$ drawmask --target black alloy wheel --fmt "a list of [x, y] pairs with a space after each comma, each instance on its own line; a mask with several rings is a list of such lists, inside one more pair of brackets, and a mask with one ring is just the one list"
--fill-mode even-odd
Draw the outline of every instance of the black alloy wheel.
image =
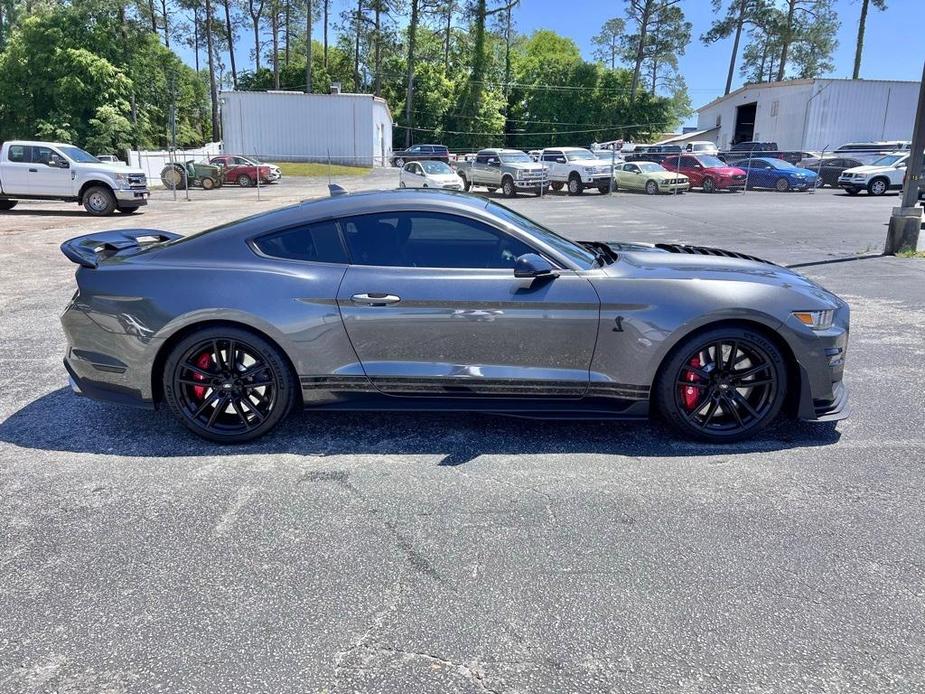
[[257, 335], [234, 328], [200, 330], [179, 343], [168, 358], [164, 372], [164, 394], [170, 408], [185, 426], [202, 437], [220, 443], [238, 443], [259, 437], [274, 427], [290, 410], [295, 397], [296, 382], [285, 358], [275, 346]]
[[676, 350], [661, 372], [655, 394], [657, 407], [665, 419], [679, 432], [688, 436], [713, 442], [736, 441], [752, 436], [764, 428], [776, 418], [784, 402], [787, 380], [786, 365], [779, 349], [760, 334], [747, 330], [731, 328], [711, 331], [689, 340]]

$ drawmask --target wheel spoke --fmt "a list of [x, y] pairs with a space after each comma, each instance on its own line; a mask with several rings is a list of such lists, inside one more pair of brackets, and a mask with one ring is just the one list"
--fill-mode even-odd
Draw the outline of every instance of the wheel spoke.
[[684, 367], [684, 370], [697, 376], [705, 380], [709, 380], [709, 374], [705, 371], [699, 368], [688, 365]]
[[683, 379], [679, 379], [676, 383], [680, 386], [687, 387], [692, 387], [700, 389], [706, 389], [710, 388], [709, 383], [697, 381], [688, 381]]
[[773, 383], [773, 379], [760, 379], [749, 381], [744, 381], [740, 379], [733, 380], [733, 385], [740, 387], [754, 387], [766, 385]]
[[205, 379], [211, 380], [217, 375], [189, 363], [185, 363], [182, 368], [193, 373], [203, 377]]
[[228, 401], [227, 397], [223, 396], [219, 398], [219, 399], [209, 418], [207, 426], [211, 428], [214, 424], [219, 414], [227, 408]]
[[193, 419], [197, 419], [207, 408], [211, 403], [215, 402], [215, 400], [219, 398], [219, 394], [217, 391], [213, 391], [211, 395], [207, 398], [206, 398], [193, 415]]
[[194, 386], [201, 387], [211, 387], [209, 380], [198, 380], [194, 378], [186, 378], [182, 377], [178, 379], [181, 384]]
[[741, 395], [738, 391], [733, 390], [731, 396], [735, 401], [737, 403], [741, 404], [745, 410], [749, 413], [750, 416], [757, 419], [759, 415], [758, 413], [752, 406], [745, 397]]
[[236, 344], [234, 340], [230, 340], [229, 343], [226, 354], [227, 354], [226, 360], [228, 368], [231, 372], [235, 372], [236, 358]]
[[736, 420], [739, 427], [743, 427], [744, 423], [736, 405], [733, 401], [731, 397], [727, 395], [724, 400], [726, 407]]
[[724, 371], [728, 371], [731, 372], [734, 366], [735, 362], [735, 358], [738, 348], [738, 343], [734, 341], [730, 343], [730, 351], [728, 360], [725, 363], [724, 368], [723, 366]]
[[734, 370], [731, 375], [735, 378], [737, 382], [760, 373], [769, 369], [770, 365], [765, 363], [740, 372]]
[[241, 402], [237, 397], [231, 400], [232, 406], [239, 418], [242, 422], [247, 430], [251, 428], [251, 426], [246, 414], [241, 406]]
[[213, 356], [214, 362], [220, 371], [224, 368], [224, 364], [221, 356], [221, 352], [219, 348], [217, 339], [212, 341]]
[[248, 377], [253, 378], [257, 374], [269, 368], [269, 365], [263, 362], [258, 361], [253, 364], [240, 373], [240, 376], [246, 378]]
[[709, 425], [715, 415], [717, 409], [719, 405], [719, 400], [713, 399], [710, 403], [709, 407], [705, 415], [703, 420], [700, 424], [701, 428], [706, 429]]

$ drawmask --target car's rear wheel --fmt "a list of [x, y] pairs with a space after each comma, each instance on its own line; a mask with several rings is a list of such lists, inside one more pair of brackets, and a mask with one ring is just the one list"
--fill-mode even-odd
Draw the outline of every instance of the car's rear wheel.
[[168, 407], [184, 425], [199, 436], [218, 443], [237, 443], [252, 440], [266, 433], [287, 415], [296, 399], [297, 381], [285, 357], [278, 348], [260, 336], [238, 328], [217, 327], [199, 330], [179, 342], [167, 358], [163, 374], [163, 390]]
[[553, 191], [560, 191], [563, 189], [564, 185], [562, 182], [553, 182], [549, 185]]
[[247, 188], [253, 186], [253, 179], [249, 175], [245, 174], [241, 174], [237, 177], [236, 181], [239, 186], [243, 188]]
[[509, 177], [505, 177], [502, 182], [502, 192], [505, 197], [512, 198], [516, 196], [516, 188], [513, 180]]
[[775, 189], [779, 192], [786, 192], [790, 190], [790, 184], [788, 180], [784, 177], [779, 177], [775, 183]]
[[785, 400], [787, 387], [787, 369], [785, 360], [778, 347], [758, 332], [742, 328], [730, 327], [710, 330], [683, 341], [671, 354], [661, 368], [654, 393], [656, 409], [676, 431], [686, 436], [714, 442], [736, 441], [753, 436], [769, 425], [778, 415]]
[[877, 178], [870, 182], [867, 187], [869, 195], [880, 196], [886, 193], [889, 187], [887, 181], [882, 178]]
[[714, 193], [716, 190], [716, 185], [713, 179], [709, 177], [703, 179], [702, 188], [705, 193]]
[[645, 192], [649, 195], [654, 195], [658, 193], [658, 186], [657, 182], [653, 180], [648, 180], [645, 186]]

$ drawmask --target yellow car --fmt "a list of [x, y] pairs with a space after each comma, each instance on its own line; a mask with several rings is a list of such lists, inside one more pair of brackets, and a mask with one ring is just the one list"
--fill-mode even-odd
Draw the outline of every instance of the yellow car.
[[689, 180], [686, 176], [670, 171], [655, 163], [643, 161], [625, 163], [617, 167], [615, 174], [616, 183], [618, 189], [634, 190], [643, 191], [650, 195], [661, 193], [670, 193], [687, 191], [690, 186]]

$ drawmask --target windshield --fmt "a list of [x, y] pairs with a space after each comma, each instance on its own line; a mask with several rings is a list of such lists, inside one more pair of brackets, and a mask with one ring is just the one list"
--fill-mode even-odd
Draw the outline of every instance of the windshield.
[[589, 160], [593, 160], [597, 158], [591, 151], [583, 149], [578, 150], [566, 151], [565, 154], [566, 158], [570, 161]]
[[505, 163], [532, 163], [533, 159], [528, 155], [522, 152], [506, 152], [500, 154], [501, 161]]
[[697, 159], [704, 167], [724, 167], [728, 165], [717, 157], [711, 156], [698, 156]]
[[589, 269], [595, 266], [596, 260], [595, 255], [583, 247], [561, 236], [532, 220], [494, 201], [489, 201], [486, 209], [498, 217], [523, 230], [579, 265], [583, 269]]
[[782, 170], [791, 170], [799, 168], [792, 164], [784, 160], [773, 158], [769, 158], [765, 161], [768, 161], [775, 169]]
[[893, 166], [901, 160], [905, 158], [905, 155], [888, 155], [876, 160], [872, 165], [879, 166]]
[[434, 161], [423, 161], [419, 163], [427, 174], [449, 174], [453, 173], [452, 169], [444, 162]]
[[69, 146], [62, 146], [59, 148], [64, 155], [75, 162], [82, 163], [101, 163], [99, 159], [85, 151], [77, 147], [68, 145]]
[[663, 167], [658, 164], [651, 162], [637, 162], [637, 166], [644, 172], [659, 172], [666, 171]]

